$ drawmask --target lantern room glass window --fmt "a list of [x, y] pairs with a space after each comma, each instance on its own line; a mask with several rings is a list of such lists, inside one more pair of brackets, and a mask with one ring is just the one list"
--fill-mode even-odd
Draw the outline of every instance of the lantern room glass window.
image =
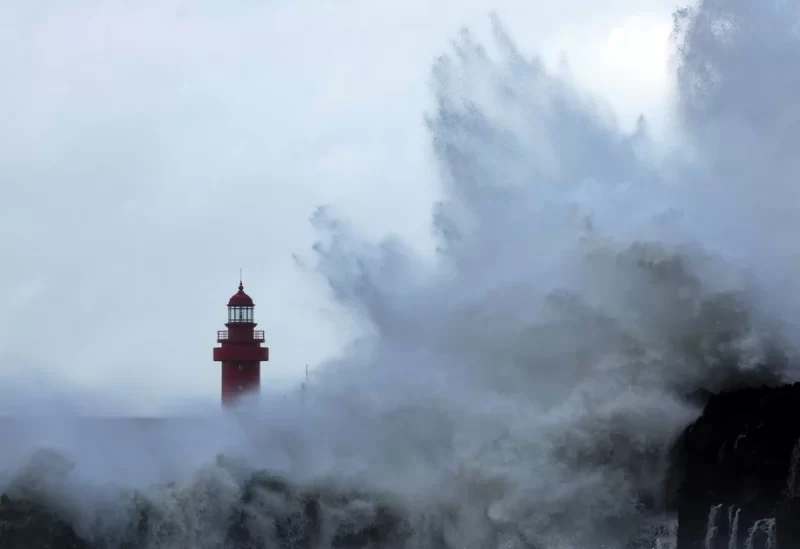
[[252, 323], [254, 318], [254, 312], [253, 307], [228, 307], [228, 322], [237, 323]]

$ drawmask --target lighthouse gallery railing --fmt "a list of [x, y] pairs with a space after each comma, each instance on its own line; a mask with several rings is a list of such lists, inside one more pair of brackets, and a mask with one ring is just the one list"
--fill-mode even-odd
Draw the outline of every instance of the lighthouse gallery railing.
[[[248, 338], [247, 341], [255, 341], [264, 342], [265, 338], [264, 331], [262, 330], [254, 330], [252, 340]], [[217, 331], [217, 338], [218, 342], [226, 341], [229, 340], [229, 330]]]

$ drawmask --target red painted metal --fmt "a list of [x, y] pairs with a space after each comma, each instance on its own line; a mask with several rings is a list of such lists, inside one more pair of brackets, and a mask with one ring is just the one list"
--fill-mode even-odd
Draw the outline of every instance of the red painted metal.
[[253, 309], [254, 305], [253, 300], [243, 291], [243, 285], [240, 280], [238, 292], [231, 297], [228, 303], [228, 321], [225, 325], [229, 330], [217, 331], [217, 341], [221, 346], [213, 348], [213, 360], [221, 363], [221, 384], [222, 402], [224, 406], [233, 405], [240, 395], [260, 391], [260, 363], [269, 360], [269, 348], [260, 346], [265, 342], [264, 330], [254, 330], [257, 325], [254, 321]]
[[228, 303], [228, 307], [240, 306], [244, 306], [253, 307], [254, 303], [250, 296], [246, 294], [243, 290], [243, 285], [240, 280], [240, 284], [238, 288], [238, 292], [231, 297]]

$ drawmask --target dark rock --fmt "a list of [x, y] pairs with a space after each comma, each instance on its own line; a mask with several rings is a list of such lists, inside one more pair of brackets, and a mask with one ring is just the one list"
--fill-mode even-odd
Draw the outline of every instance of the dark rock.
[[692, 404], [697, 406], [704, 407], [706, 406], [708, 402], [714, 395], [712, 392], [707, 390], [703, 388], [700, 388], [693, 391], [686, 396], [686, 400]]
[[776, 518], [775, 538], [777, 546], [782, 547], [800, 547], [800, 499], [796, 498], [788, 498], [777, 505], [776, 510]]
[[5, 549], [91, 549], [89, 545], [78, 537], [72, 527], [63, 520], [40, 505], [11, 499], [4, 494], [0, 498], [0, 548]]
[[800, 423], [793, 419], [800, 416], [800, 384], [777, 387], [766, 386], [724, 392], [709, 397], [701, 416], [687, 428], [675, 445], [673, 457], [675, 471], [669, 479], [679, 486], [677, 491], [678, 527], [678, 549], [728, 549], [731, 538], [735, 538], [731, 546], [744, 547], [748, 538], [752, 538], [752, 549], [758, 549], [776, 544], [778, 549], [798, 546], [798, 505], [792, 496], [799, 496], [796, 485], [800, 479], [790, 481], [794, 448], [800, 438]]

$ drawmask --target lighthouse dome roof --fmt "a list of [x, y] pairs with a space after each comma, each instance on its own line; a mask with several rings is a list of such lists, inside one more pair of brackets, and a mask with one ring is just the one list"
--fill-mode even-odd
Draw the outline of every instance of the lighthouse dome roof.
[[238, 288], [238, 292], [231, 297], [228, 303], [228, 307], [251, 307], [255, 305], [251, 297], [247, 294], [244, 291], [242, 282], [241, 281]]

